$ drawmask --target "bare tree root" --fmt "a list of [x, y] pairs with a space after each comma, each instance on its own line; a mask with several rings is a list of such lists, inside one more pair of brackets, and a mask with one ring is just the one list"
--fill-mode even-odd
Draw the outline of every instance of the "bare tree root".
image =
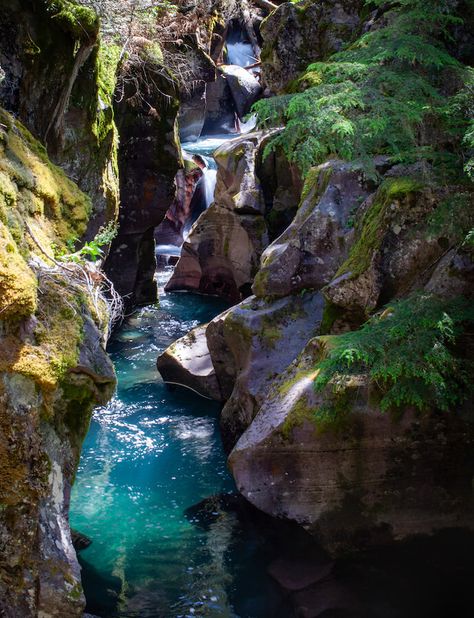
[[86, 294], [106, 341], [110, 335], [114, 325], [122, 321], [124, 317], [124, 306], [122, 297], [116, 291], [113, 284], [101, 269], [100, 262], [90, 262], [83, 260], [79, 262], [64, 262], [52, 256], [46, 251], [37, 238], [28, 223], [26, 221], [26, 228], [33, 241], [43, 255], [47, 258], [48, 262], [36, 255], [30, 259], [30, 266], [37, 274], [39, 280], [52, 279], [65, 281], [70, 289], [80, 294]]

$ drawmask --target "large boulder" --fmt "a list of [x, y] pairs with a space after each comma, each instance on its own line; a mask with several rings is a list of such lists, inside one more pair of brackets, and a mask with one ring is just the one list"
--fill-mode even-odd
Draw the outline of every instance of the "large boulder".
[[433, 269], [449, 248], [459, 242], [458, 234], [462, 227], [462, 221], [458, 220], [458, 226], [441, 224], [436, 230], [436, 219], [443, 219], [450, 208], [449, 203], [456, 200], [456, 188], [438, 188], [430, 186], [414, 177], [397, 177], [389, 175], [395, 172], [395, 167], [385, 179], [376, 194], [372, 195], [361, 207], [355, 230], [355, 240], [347, 260], [340, 266], [334, 278], [324, 290], [325, 296], [337, 310], [357, 321], [364, 321], [372, 311], [392, 298], [408, 293], [412, 289], [423, 287]]
[[186, 335], [172, 344], [157, 360], [157, 368], [166, 383], [183, 386], [192, 390], [205, 397], [221, 401], [221, 394], [207, 345], [206, 332], [207, 324], [196, 328]]
[[284, 296], [306, 289], [320, 289], [330, 281], [346, 257], [353, 238], [352, 220], [360, 205], [369, 194], [373, 186], [359, 166], [338, 161], [331, 161], [311, 170], [306, 181], [300, 206], [292, 223], [263, 253], [260, 269], [253, 284], [253, 291], [258, 297], [273, 296]]
[[260, 133], [234, 139], [220, 147], [214, 154], [218, 167], [214, 204], [203, 212], [192, 228], [182, 250], [181, 257], [166, 288], [168, 291], [181, 289], [196, 290], [203, 293], [221, 296], [232, 302], [237, 302], [249, 294], [254, 275], [257, 271], [260, 257], [263, 250], [268, 244], [268, 236], [264, 216], [264, 207], [263, 196], [259, 182], [255, 175], [255, 162], [256, 152], [261, 139]]
[[261, 248], [265, 241], [265, 230], [263, 217], [241, 217], [226, 208], [214, 204], [205, 211], [194, 225], [182, 249], [180, 259], [169, 282], [166, 286], [166, 291], [181, 290], [194, 290], [205, 294], [221, 296], [231, 302], [238, 302], [249, 288], [258, 264]]
[[252, 297], [214, 319], [207, 328], [206, 335], [212, 361], [223, 398], [228, 400], [221, 414], [221, 426], [224, 443], [229, 450], [252, 421], [266, 397], [276, 375], [281, 372], [294, 360], [304, 347], [311, 336], [318, 333], [323, 313], [323, 298], [318, 292], [288, 297], [271, 302]]
[[260, 96], [263, 90], [257, 78], [249, 71], [242, 67], [233, 65], [225, 65], [219, 68], [228, 82], [232, 95], [235, 107], [239, 118], [243, 118], [250, 110], [252, 106]]
[[218, 169], [215, 197], [215, 202], [221, 206], [240, 214], [263, 215], [264, 211], [263, 193], [259, 179], [256, 175], [256, 159], [263, 137], [261, 133], [252, 133], [234, 139], [224, 144], [217, 149], [214, 154]]
[[371, 400], [367, 386], [363, 379], [354, 381], [350, 388], [350, 396], [338, 412], [330, 412], [324, 395], [315, 391], [313, 383], [325, 347], [331, 343], [325, 339], [317, 339], [310, 342], [297, 360], [276, 378], [254, 421], [240, 439], [230, 455], [229, 462], [239, 490], [253, 504], [268, 514], [297, 521], [317, 536], [326, 548], [335, 553], [395, 539], [403, 539], [419, 533], [429, 533], [451, 526], [473, 526], [471, 481], [474, 462], [473, 454], [474, 426], [461, 415], [429, 413], [419, 415], [408, 409], [403, 415], [383, 414]]
[[[193, 227], [182, 250], [181, 258], [167, 286], [167, 290], [188, 289], [221, 296], [235, 303], [249, 295], [262, 253], [269, 243], [268, 224], [277, 229], [285, 219], [285, 207], [292, 213], [296, 209], [301, 187], [297, 172], [279, 175], [279, 171], [285, 166], [283, 155], [274, 156], [265, 169], [265, 192], [257, 172], [262, 168], [262, 149], [267, 141], [267, 134], [253, 133], [233, 139], [219, 147], [214, 154], [218, 167], [214, 204], [203, 213]], [[278, 208], [278, 215], [274, 219], [272, 206], [275, 202]]]
[[261, 55], [262, 63], [262, 78], [268, 88], [275, 93], [281, 93], [289, 83], [293, 80], [313, 62], [323, 59], [342, 48], [343, 44], [350, 40], [360, 23], [360, 9], [364, 2], [357, 0], [331, 0], [327, 2], [304, 2], [301, 6], [288, 2], [282, 4], [262, 23], [261, 32], [264, 42]]

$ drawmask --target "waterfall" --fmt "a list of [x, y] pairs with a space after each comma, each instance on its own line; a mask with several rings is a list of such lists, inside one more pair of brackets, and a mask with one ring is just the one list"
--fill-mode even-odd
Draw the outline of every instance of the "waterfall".
[[253, 48], [251, 44], [246, 42], [236, 40], [238, 41], [227, 41], [227, 63], [233, 65], [244, 67], [250, 66], [256, 63], [257, 59], [255, 58]]

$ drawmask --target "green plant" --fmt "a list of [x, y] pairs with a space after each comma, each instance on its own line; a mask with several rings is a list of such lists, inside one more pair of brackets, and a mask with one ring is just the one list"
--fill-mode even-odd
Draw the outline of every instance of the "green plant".
[[[410, 162], [425, 158], [462, 169], [461, 143], [463, 134], [468, 144], [474, 144], [474, 131], [462, 103], [446, 94], [446, 80], [463, 85], [471, 79], [470, 71], [449, 54], [445, 46], [452, 26], [460, 23], [461, 19], [454, 13], [456, 4], [440, 0], [401, 0], [388, 4], [383, 0], [374, 0], [366, 4], [385, 9], [381, 26], [368, 31], [345, 49], [326, 60], [309, 66], [313, 86], [302, 92], [293, 93], [259, 101], [254, 106], [262, 126], [285, 126], [283, 130], [267, 145], [266, 154], [281, 146], [288, 157], [306, 173], [310, 167], [334, 156], [348, 160], [361, 160], [375, 176], [370, 160], [374, 155], [386, 154], [399, 161]], [[445, 148], [445, 143], [456, 142], [456, 147]]]
[[[118, 232], [117, 225], [113, 222], [109, 222], [107, 225], [101, 228], [93, 240], [85, 243], [81, 249], [73, 253], [69, 253], [63, 252], [58, 255], [63, 261], [76, 262], [80, 262], [86, 259], [90, 261], [95, 262], [103, 256], [103, 251], [102, 247], [109, 245], [116, 236]], [[74, 248], [78, 238], [73, 238], [68, 240], [67, 246]]]
[[332, 338], [333, 344], [325, 359], [318, 364], [319, 372], [315, 380], [315, 388], [320, 391], [329, 388], [332, 393], [344, 391], [346, 384], [355, 376], [366, 375], [381, 393], [380, 407], [384, 411], [405, 406], [414, 406], [419, 409], [435, 408], [447, 411], [465, 400], [472, 391], [471, 375], [474, 364], [457, 346], [460, 337], [474, 326], [474, 305], [463, 297], [446, 302], [429, 294], [418, 294], [396, 302], [381, 314], [373, 317], [361, 329]]

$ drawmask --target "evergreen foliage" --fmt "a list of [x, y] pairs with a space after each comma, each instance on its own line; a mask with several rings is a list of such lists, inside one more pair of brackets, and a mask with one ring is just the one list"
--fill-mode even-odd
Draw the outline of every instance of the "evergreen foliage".
[[[465, 149], [474, 148], [474, 123], [472, 116], [472, 73], [447, 52], [445, 42], [449, 41], [451, 28], [461, 23], [453, 8], [457, 3], [444, 0], [400, 0], [390, 5], [374, 27], [344, 49], [327, 60], [310, 65], [307, 74], [312, 78], [301, 81], [312, 86], [304, 91], [259, 101], [255, 106], [261, 126], [284, 126], [284, 130], [268, 145], [267, 152], [281, 145], [291, 160], [305, 172], [312, 166], [334, 156], [348, 160], [361, 160], [367, 162], [375, 155], [386, 154], [399, 161], [408, 162], [427, 158], [450, 168], [461, 167], [463, 134]], [[380, 8], [388, 4], [382, 0], [373, 0], [366, 5]], [[465, 169], [473, 172], [474, 163], [472, 158]]]
[[382, 313], [373, 317], [360, 329], [333, 338], [334, 344], [327, 357], [318, 365], [319, 373], [315, 381], [315, 389], [320, 390], [330, 388], [336, 393], [344, 393], [346, 385], [353, 376], [366, 375], [378, 388], [382, 395], [380, 405], [383, 411], [408, 405], [419, 409], [434, 408], [446, 411], [467, 399], [472, 392], [471, 377], [474, 364], [455, 347], [461, 336], [466, 337], [466, 331], [474, 326], [474, 308], [470, 302], [462, 297], [445, 302], [429, 294], [418, 294], [393, 304]]

